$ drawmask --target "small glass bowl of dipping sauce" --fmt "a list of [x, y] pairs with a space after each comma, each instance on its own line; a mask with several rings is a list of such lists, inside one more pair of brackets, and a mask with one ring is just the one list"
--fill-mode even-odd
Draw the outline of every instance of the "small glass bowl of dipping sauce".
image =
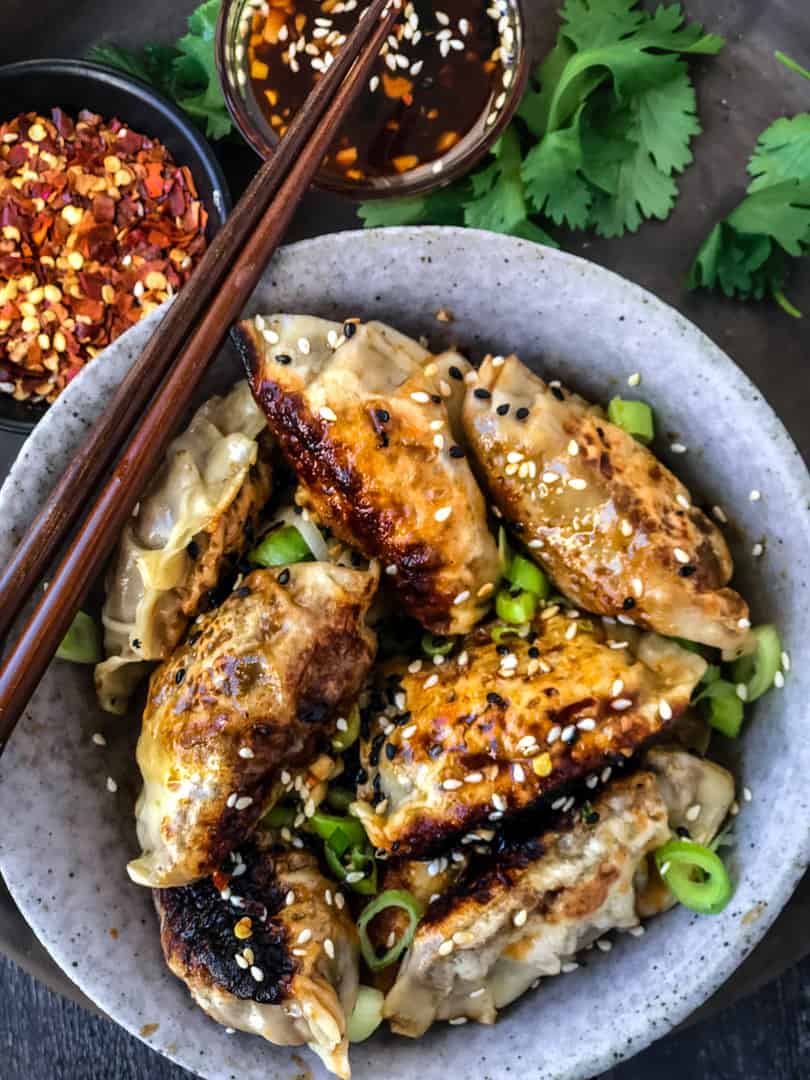
[[[527, 73], [521, 0], [423, 0], [407, 0], [395, 29], [384, 45], [374, 71], [324, 160], [316, 179], [317, 185], [361, 199], [412, 196], [446, 183], [470, 169], [484, 155], [509, 123], [525, 87]], [[315, 83], [331, 63], [354, 26], [367, 0], [225, 0], [218, 27], [217, 60], [227, 103], [239, 131], [264, 158], [271, 154]]]

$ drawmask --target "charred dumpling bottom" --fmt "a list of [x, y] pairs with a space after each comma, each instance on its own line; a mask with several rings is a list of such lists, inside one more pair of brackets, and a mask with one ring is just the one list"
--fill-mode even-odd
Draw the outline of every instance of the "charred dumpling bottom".
[[276, 1045], [309, 1045], [338, 1077], [349, 1077], [346, 1023], [356, 1000], [358, 977], [357, 934], [341, 892], [321, 875], [315, 857], [307, 851], [272, 848], [262, 834], [229, 857], [222, 869], [209, 878], [184, 886], [154, 891], [165, 958], [172, 972], [186, 983], [195, 1001], [214, 1019], [227, 1026], [261, 1035]]

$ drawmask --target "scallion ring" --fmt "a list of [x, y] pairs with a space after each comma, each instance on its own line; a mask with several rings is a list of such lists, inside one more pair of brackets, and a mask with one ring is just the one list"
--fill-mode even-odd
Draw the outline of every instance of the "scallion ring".
[[361, 720], [358, 706], [354, 705], [346, 718], [346, 731], [337, 730], [332, 739], [332, 748], [337, 752], [342, 753], [351, 747], [357, 740], [359, 736]]
[[338, 816], [317, 812], [306, 820], [306, 830], [312, 832], [324, 840], [325, 844], [340, 858], [349, 848], [360, 849], [367, 841], [366, 833], [361, 823], [357, 818], [349, 816]]
[[626, 400], [615, 396], [608, 404], [608, 419], [644, 445], [648, 445], [654, 439], [654, 422], [652, 409], [646, 402], [634, 400]]
[[546, 599], [550, 592], [550, 584], [548, 579], [541, 569], [534, 563], [520, 555], [514, 555], [506, 575], [513, 587], [521, 589], [533, 594], [541, 601]]
[[383, 1018], [382, 1010], [384, 1001], [384, 996], [382, 992], [374, 988], [361, 985], [358, 989], [356, 1003], [347, 1023], [347, 1035], [350, 1043], [360, 1043], [369, 1038], [379, 1026]]
[[454, 646], [456, 640], [452, 637], [443, 637], [429, 633], [425, 633], [422, 638], [421, 645], [423, 650], [429, 657], [433, 657], [437, 655], [445, 656], [450, 653]]
[[[417, 900], [405, 890], [386, 890], [367, 905], [357, 922], [362, 956], [370, 970], [379, 971], [396, 962], [402, 954], [410, 945], [423, 912]], [[409, 926], [393, 946], [382, 955], [378, 956], [368, 936], [367, 927], [370, 921], [381, 912], [390, 907], [402, 908], [409, 915]]]
[[511, 636], [523, 636], [529, 632], [530, 628], [529, 622], [524, 624], [513, 626], [502, 624], [497, 624], [491, 628], [490, 633], [491, 639], [496, 645], [501, 643], [504, 638]]
[[506, 623], [517, 625], [530, 622], [535, 614], [537, 607], [537, 598], [533, 593], [523, 590], [501, 590], [496, 597], [496, 613], [499, 619]]
[[310, 548], [297, 528], [293, 525], [283, 525], [269, 532], [264, 538], [250, 553], [249, 558], [251, 562], [264, 567], [271, 567], [292, 564], [313, 559]]
[[[348, 859], [339, 857], [327, 842], [324, 846], [324, 854], [327, 864], [339, 880], [356, 892], [363, 895], [374, 895], [377, 891], [377, 881], [378, 877], [377, 864], [372, 852], [367, 849], [353, 848], [348, 854]], [[363, 877], [355, 880], [354, 874], [363, 873]]]
[[781, 666], [782, 646], [780, 637], [774, 625], [766, 624], [755, 628], [752, 632], [756, 640], [756, 650], [749, 655], [744, 656], [735, 662], [732, 668], [732, 676], [735, 682], [746, 686], [746, 702], [750, 703], [758, 699], [773, 685], [775, 677]]
[[709, 847], [686, 840], [671, 840], [655, 852], [656, 865], [663, 879], [677, 900], [684, 906], [700, 914], [718, 914], [724, 910], [733, 895], [733, 886], [722, 860]]
[[100, 631], [94, 619], [83, 611], [78, 611], [74, 617], [71, 625], [56, 652], [56, 657], [61, 660], [82, 664], [96, 664], [102, 661], [101, 636]]
[[700, 692], [694, 699], [696, 703], [702, 701], [706, 704], [706, 717], [711, 726], [729, 738], [738, 738], [744, 718], [744, 707], [735, 685], [721, 678], [716, 678], [704, 685]]

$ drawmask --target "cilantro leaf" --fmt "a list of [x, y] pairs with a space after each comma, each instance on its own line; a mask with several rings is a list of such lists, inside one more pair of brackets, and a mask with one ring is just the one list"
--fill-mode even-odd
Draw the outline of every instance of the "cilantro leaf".
[[810, 80], [810, 70], [805, 68], [781, 51], [776, 51], [774, 55], [777, 59], [781, 63], [790, 70], [808, 80]]
[[583, 174], [584, 158], [580, 129], [581, 110], [570, 127], [547, 134], [526, 156], [521, 171], [527, 196], [534, 211], [539, 214], [544, 213], [558, 225], [566, 224], [573, 228], [586, 228], [589, 222], [593, 193], [591, 185]]
[[463, 202], [470, 190], [470, 185], [464, 181], [419, 197], [393, 200], [389, 199], [374, 200], [362, 203], [358, 209], [358, 213], [365, 227], [397, 226], [427, 223], [447, 225], [462, 225], [464, 221]]
[[92, 47], [88, 53], [88, 59], [96, 63], [102, 64], [148, 82], [152, 81], [149, 71], [143, 57], [137, 53], [118, 46], [112, 43], [102, 42]]
[[748, 172], [754, 179], [747, 190], [753, 192], [787, 180], [802, 180], [810, 177], [810, 113], [803, 113], [790, 118], [780, 118], [760, 135], [756, 149], [748, 165]]

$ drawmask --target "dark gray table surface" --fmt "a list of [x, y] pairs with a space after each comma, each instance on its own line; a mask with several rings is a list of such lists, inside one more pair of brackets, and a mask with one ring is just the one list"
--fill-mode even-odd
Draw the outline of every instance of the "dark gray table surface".
[[[695, 64], [704, 134], [695, 142], [696, 163], [683, 177], [681, 198], [668, 222], [645, 225], [637, 235], [611, 241], [579, 236], [565, 238], [565, 246], [638, 282], [678, 308], [731, 354], [771, 401], [806, 457], [810, 461], [810, 391], [807, 322], [790, 319], [771, 303], [741, 305], [711, 295], [686, 293], [682, 283], [689, 264], [712, 222], [736, 204], [745, 186], [744, 165], [758, 133], [776, 116], [810, 109], [810, 88], [773, 61], [773, 49], [781, 48], [810, 66], [810, 7], [807, 0], [685, 0], [689, 14], [727, 37], [729, 45], [719, 59]], [[709, 1080], [799, 1080], [810, 1075], [810, 959], [796, 965], [809, 950], [810, 880], [807, 876], [769, 934], [735, 976], [698, 1015], [694, 1026], [667, 1038], [634, 1060], [606, 1075], [602, 1080]], [[43, 988], [15, 964], [0, 956], [0, 1076], [5, 1080], [94, 1080], [98, 1078], [168, 1080], [190, 1075], [163, 1060], [108, 1021]], [[177, 35], [194, 3], [147, 0], [123, 5], [117, 0], [39, 0], [1, 0], [0, 63], [36, 56], [83, 55], [90, 44], [107, 37], [128, 44]], [[49, 961], [0, 885], [0, 949], [37, 978], [87, 1007], [88, 1003]], [[313, 191], [303, 205], [291, 232], [292, 239], [355, 226], [356, 220], [350, 203]], [[534, 52], [539, 55], [554, 37], [557, 0], [526, 0]], [[256, 164], [251, 153], [231, 143], [220, 152], [236, 195]], [[796, 304], [810, 314], [810, 267], [805, 259], [787, 290]], [[20, 440], [0, 432], [0, 476], [4, 475], [19, 450]]]

